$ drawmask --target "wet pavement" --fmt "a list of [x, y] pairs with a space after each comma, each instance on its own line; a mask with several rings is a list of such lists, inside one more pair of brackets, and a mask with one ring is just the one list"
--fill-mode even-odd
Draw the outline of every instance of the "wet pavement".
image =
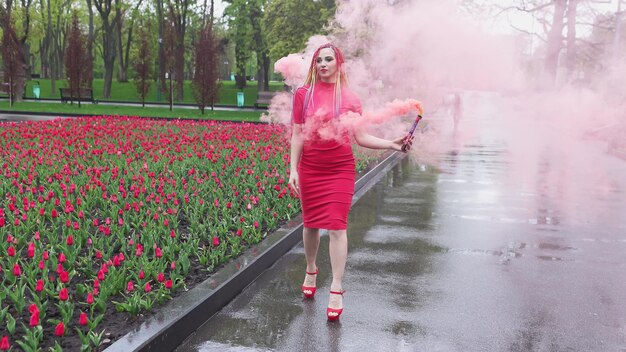
[[305, 260], [301, 244], [292, 250], [179, 347], [178, 351], [616, 351], [626, 352], [626, 162], [607, 154], [603, 147], [589, 142], [578, 142], [576, 136], [564, 134], [548, 124], [529, 125], [519, 119], [505, 118], [510, 109], [494, 95], [467, 94], [464, 106], [473, 106], [454, 133], [442, 123], [442, 146], [429, 165], [408, 158], [373, 182], [370, 191], [359, 197], [350, 214], [348, 264], [344, 282], [346, 307], [339, 323], [327, 323], [325, 315], [330, 279], [327, 236], [323, 236], [318, 259], [319, 273], [316, 300], [303, 300], [299, 289], [304, 277]]

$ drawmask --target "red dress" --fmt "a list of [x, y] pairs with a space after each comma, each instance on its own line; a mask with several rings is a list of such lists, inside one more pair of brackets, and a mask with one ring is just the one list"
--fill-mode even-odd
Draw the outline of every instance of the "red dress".
[[[313, 92], [308, 98], [310, 102], [307, 109], [303, 109], [306, 95], [310, 87], [301, 87], [295, 92], [292, 118], [293, 124], [302, 124], [304, 140], [303, 150], [298, 167], [300, 192], [304, 226], [310, 228], [319, 228], [331, 230], [345, 230], [354, 191], [355, 175], [355, 162], [348, 132], [339, 130], [337, 123], [338, 118], [334, 116], [333, 109], [334, 83], [316, 82]], [[349, 111], [361, 113], [361, 103], [357, 96], [347, 89], [343, 87], [341, 97], [339, 116]]]

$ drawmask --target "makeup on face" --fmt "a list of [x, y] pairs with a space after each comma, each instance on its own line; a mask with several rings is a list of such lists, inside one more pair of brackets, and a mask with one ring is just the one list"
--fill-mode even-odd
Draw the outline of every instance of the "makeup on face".
[[316, 68], [320, 79], [324, 82], [330, 83], [334, 83], [336, 79], [337, 66], [337, 62], [336, 57], [334, 51], [330, 48], [325, 48], [320, 51], [318, 56], [316, 59]]

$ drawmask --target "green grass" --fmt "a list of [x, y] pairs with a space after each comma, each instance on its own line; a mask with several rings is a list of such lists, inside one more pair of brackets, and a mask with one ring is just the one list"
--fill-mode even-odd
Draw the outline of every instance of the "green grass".
[[[64, 80], [60, 80], [56, 82], [56, 91], [53, 92], [51, 88], [51, 81], [48, 79], [34, 79], [27, 82], [26, 93], [26, 98], [34, 98], [32, 89], [33, 85], [39, 82], [41, 91], [40, 98], [49, 99], [60, 99], [59, 88], [68, 86]], [[113, 80], [111, 90], [111, 98], [106, 100], [140, 102], [135, 86], [132, 82], [123, 83]], [[219, 93], [219, 101], [215, 104], [236, 106], [236, 95], [239, 90], [235, 86], [235, 81], [222, 81]], [[253, 106], [258, 96], [257, 89], [257, 82], [250, 81], [244, 91], [244, 106]], [[104, 83], [103, 79], [94, 79], [93, 86], [95, 100], [104, 101], [102, 95]], [[191, 85], [191, 81], [185, 81], [184, 88], [184, 98], [182, 103], [195, 103], [193, 96]], [[146, 98], [146, 102], [157, 102], [156, 84], [153, 82], [150, 92]], [[283, 82], [270, 82], [270, 90], [275, 91], [283, 90]], [[161, 102], [167, 102], [166, 96], [161, 96]]]
[[206, 109], [203, 116], [198, 109], [175, 108], [170, 112], [168, 107], [158, 108], [148, 107], [144, 108], [140, 107], [128, 106], [97, 105], [89, 103], [83, 104], [80, 109], [76, 103], [73, 105], [56, 103], [22, 102], [16, 103], [10, 109], [8, 101], [0, 101], [0, 110], [20, 112], [35, 112], [56, 113], [78, 115], [109, 115], [132, 116], [173, 118], [189, 118], [204, 119], [227, 120], [258, 122], [261, 114], [259, 111], [222, 111]]

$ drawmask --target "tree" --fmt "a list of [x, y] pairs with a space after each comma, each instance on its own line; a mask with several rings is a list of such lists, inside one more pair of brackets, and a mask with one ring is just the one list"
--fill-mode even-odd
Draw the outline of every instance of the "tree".
[[336, 8], [335, 1], [331, 0], [312, 1], [308, 0], [268, 0], [263, 17], [262, 24], [270, 56], [274, 61], [291, 53], [299, 52], [305, 48], [308, 38], [315, 34], [324, 34], [324, 27], [333, 16]]
[[[105, 71], [104, 76], [103, 98], [110, 98], [113, 73], [116, 56], [116, 46], [115, 29], [121, 20], [121, 15], [119, 9], [121, 0], [93, 0], [96, 8], [100, 15], [102, 28], [103, 50], [104, 67]], [[113, 18], [110, 17], [113, 13]]]
[[[91, 69], [91, 65], [85, 44], [86, 40], [85, 36], [81, 32], [77, 14], [73, 13], [72, 22], [68, 35], [68, 44], [65, 56], [65, 63], [67, 78], [71, 96], [79, 97], [81, 89], [87, 88], [91, 88], [90, 84], [91, 82], [89, 75]], [[81, 102], [78, 98], [78, 105], [81, 106]]]
[[246, 63], [250, 60], [253, 49], [253, 28], [251, 20], [251, 14], [249, 1], [245, 0], [225, 0], [229, 4], [223, 13], [228, 17], [228, 25], [230, 29], [230, 36], [235, 45], [236, 74], [235, 77], [237, 88], [242, 89], [246, 86]]
[[194, 91], [194, 97], [200, 109], [203, 115], [205, 107], [210, 104], [212, 108], [218, 91], [217, 82], [217, 63], [218, 55], [214, 37], [212, 31], [211, 25], [207, 24], [203, 30], [198, 35], [199, 39], [195, 47], [195, 69], [193, 81]]
[[10, 106], [12, 106], [14, 101], [20, 98], [24, 92], [25, 76], [25, 69], [26, 65], [23, 60], [20, 50], [20, 45], [18, 37], [16, 33], [14, 24], [8, 11], [3, 12], [0, 21], [3, 31], [1, 47], [2, 56], [4, 68], [4, 78], [8, 85]]
[[189, 8], [192, 2], [191, 0], [167, 0], [170, 20], [173, 25], [175, 39], [174, 43], [175, 49], [173, 52], [174, 64], [169, 74], [173, 74], [173, 79], [175, 79], [177, 87], [176, 91], [178, 100], [183, 100], [184, 78], [185, 54], [185, 37], [188, 24]]
[[137, 90], [142, 102], [142, 107], [145, 107], [145, 99], [151, 86], [152, 80], [152, 50], [150, 46], [148, 32], [143, 28], [140, 30], [138, 42], [139, 48], [133, 67], [136, 73], [134, 81]]

